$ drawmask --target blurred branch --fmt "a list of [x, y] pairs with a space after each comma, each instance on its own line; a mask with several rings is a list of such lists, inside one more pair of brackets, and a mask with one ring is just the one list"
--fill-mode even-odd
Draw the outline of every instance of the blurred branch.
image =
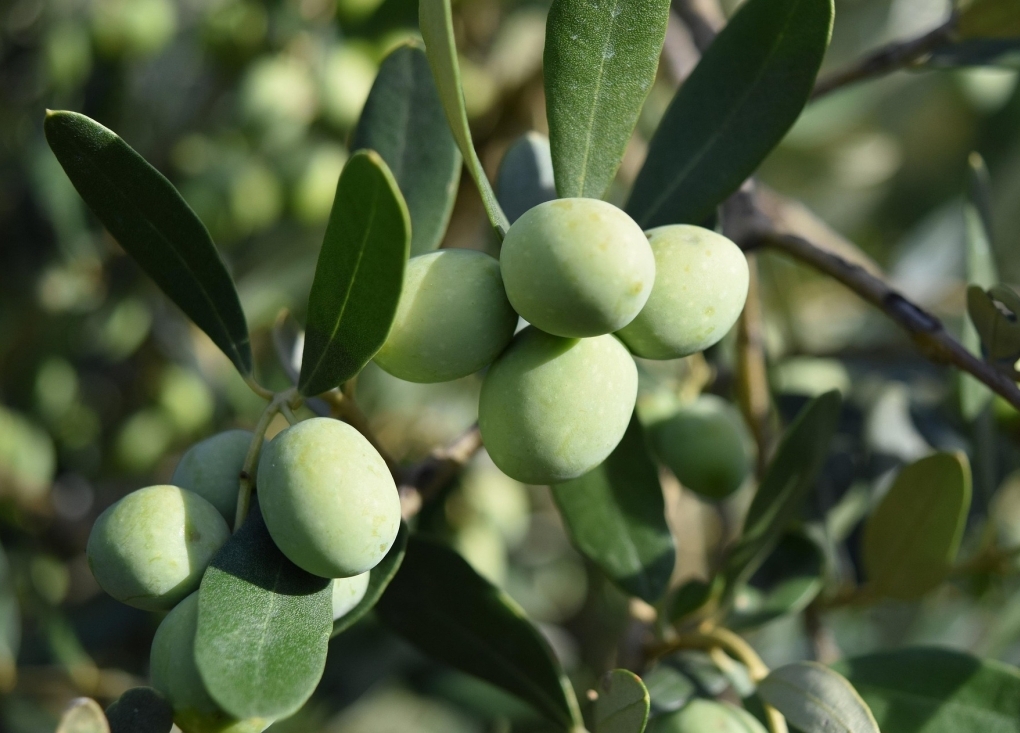
[[748, 253], [749, 287], [746, 303], [738, 322], [736, 377], [736, 386], [740, 408], [750, 429], [757, 447], [756, 475], [761, 478], [770, 456], [772, 440], [771, 419], [771, 404], [767, 373], [767, 363], [764, 338], [764, 316], [760, 290], [757, 262], [754, 253]]
[[481, 436], [477, 423], [447, 445], [434, 449], [426, 459], [407, 468], [403, 473], [400, 481], [399, 490], [403, 515], [405, 519], [417, 514], [426, 503], [436, 497], [456, 476], [464, 466], [482, 446]]
[[892, 72], [914, 66], [921, 62], [936, 49], [951, 39], [956, 25], [955, 13], [946, 23], [917, 38], [892, 43], [877, 50], [846, 68], [823, 78], [816, 83], [811, 99], [817, 99], [836, 90], [858, 82], [883, 76]]

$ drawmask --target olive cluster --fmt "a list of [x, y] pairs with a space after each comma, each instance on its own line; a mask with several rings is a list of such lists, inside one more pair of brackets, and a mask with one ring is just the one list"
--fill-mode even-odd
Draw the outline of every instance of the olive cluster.
[[[718, 342], [732, 326], [744, 306], [748, 285], [747, 261], [735, 243], [712, 231], [691, 225], [664, 226], [645, 233], [623, 210], [596, 199], [568, 198], [542, 203], [523, 214], [507, 231], [499, 259], [468, 250], [444, 250], [411, 258], [392, 331], [375, 361], [389, 374], [414, 382], [438, 382], [466, 376], [490, 364], [480, 395], [479, 424], [484, 443], [495, 464], [508, 475], [527, 484], [551, 484], [578, 477], [601, 463], [621, 440], [635, 405], [639, 377], [631, 354], [648, 359], [672, 359], [693, 354]], [[514, 336], [519, 316], [531, 325]], [[720, 484], [711, 493], [726, 493]]]

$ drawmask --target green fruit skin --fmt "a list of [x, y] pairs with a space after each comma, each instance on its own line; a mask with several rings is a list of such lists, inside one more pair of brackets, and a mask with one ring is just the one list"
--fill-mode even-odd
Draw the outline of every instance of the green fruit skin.
[[655, 259], [646, 237], [639, 227], [626, 213], [612, 205], [595, 199], [569, 198], [542, 203], [523, 214], [509, 229], [502, 245], [500, 263], [507, 294], [514, 308], [525, 320], [548, 333], [565, 337], [592, 337], [617, 331], [632, 321], [648, 300], [655, 277]]
[[333, 580], [332, 595], [333, 617], [334, 621], [344, 616], [358, 605], [365, 596], [369, 585], [370, 573], [366, 572], [349, 578], [337, 578]]
[[564, 339], [530, 327], [517, 335], [509, 347], [489, 369], [482, 386], [479, 407], [479, 424], [483, 441], [494, 463], [507, 475], [524, 483], [541, 484], [557, 483], [578, 477], [600, 464], [614, 449], [623, 436], [635, 405], [637, 388], [637, 369], [630, 354], [613, 335], [584, 339]]
[[672, 416], [653, 425], [650, 430], [652, 446], [659, 457], [685, 487], [709, 499], [723, 499], [737, 490], [743, 483], [749, 471], [748, 438], [743, 421], [730, 404], [714, 395], [703, 395], [693, 403], [682, 407]]
[[651, 230], [647, 233], [656, 264], [655, 282], [650, 297], [641, 312], [618, 334], [634, 354], [648, 359], [674, 359], [701, 351], [720, 341], [734, 324], [744, 306], [748, 290], [749, 272], [745, 255], [731, 240], [710, 230], [690, 225], [670, 225]]
[[768, 733], [763, 725], [747, 711], [728, 703], [720, 703], [703, 699], [694, 699], [680, 710], [656, 718], [648, 725], [648, 733]]
[[329, 578], [349, 577], [366, 572], [379, 563], [393, 544], [401, 522], [400, 502], [396, 486], [385, 462], [376, 450], [357, 430], [342, 422], [327, 418], [313, 418], [287, 428], [263, 448], [257, 479], [259, 500], [267, 527], [277, 546], [290, 560], [310, 573]]
[[395, 318], [386, 342], [375, 357], [376, 364], [392, 375], [411, 382], [430, 383], [454, 380], [471, 374], [490, 364], [512, 339], [518, 318], [505, 293], [498, 261], [483, 253], [469, 250], [447, 249], [418, 256], [409, 260]]
[[262, 733], [272, 721], [259, 718], [237, 720], [221, 710], [209, 694], [202, 680], [195, 661], [194, 646], [197, 627], [199, 595], [196, 591], [179, 603], [162, 621], [153, 640], [150, 655], [150, 674], [152, 686], [167, 698], [174, 710], [174, 721], [184, 733]]
[[165, 610], [171, 608], [182, 598], [197, 589], [204, 571], [214, 555], [230, 536], [229, 528], [223, 518], [209, 502], [192, 492], [171, 485], [156, 485], [132, 492], [105, 510], [94, 523], [87, 545], [87, 555], [90, 567], [99, 585], [110, 595], [124, 603], [145, 610]]
[[254, 436], [250, 430], [230, 430], [212, 436], [194, 445], [186, 451], [180, 460], [171, 479], [172, 484], [189, 490], [203, 497], [215, 507], [229, 524], [234, 523], [239, 486], [239, 480], [247, 452]]

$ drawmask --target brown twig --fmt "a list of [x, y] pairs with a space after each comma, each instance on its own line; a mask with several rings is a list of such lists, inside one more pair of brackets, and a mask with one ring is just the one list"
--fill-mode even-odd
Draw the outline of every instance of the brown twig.
[[434, 449], [426, 459], [407, 468], [402, 474], [399, 486], [402, 512], [405, 519], [415, 515], [429, 501], [435, 498], [441, 491], [460, 471], [469, 460], [483, 446], [477, 423], [448, 445]]

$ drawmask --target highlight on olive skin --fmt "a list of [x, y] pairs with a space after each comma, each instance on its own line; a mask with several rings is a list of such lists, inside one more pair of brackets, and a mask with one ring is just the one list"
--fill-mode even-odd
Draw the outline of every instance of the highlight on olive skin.
[[332, 585], [332, 608], [334, 621], [340, 619], [356, 607], [366, 595], [370, 579], [370, 573], [366, 572], [351, 577], [334, 579]]
[[624, 327], [636, 317], [649, 298], [655, 278], [656, 262], [648, 241], [638, 225], [624, 212], [611, 204], [594, 199], [571, 198], [554, 200], [535, 206], [520, 217], [507, 232], [500, 254], [500, 265], [507, 294], [515, 310], [529, 323], [548, 333], [564, 337], [591, 337], [611, 333]]

